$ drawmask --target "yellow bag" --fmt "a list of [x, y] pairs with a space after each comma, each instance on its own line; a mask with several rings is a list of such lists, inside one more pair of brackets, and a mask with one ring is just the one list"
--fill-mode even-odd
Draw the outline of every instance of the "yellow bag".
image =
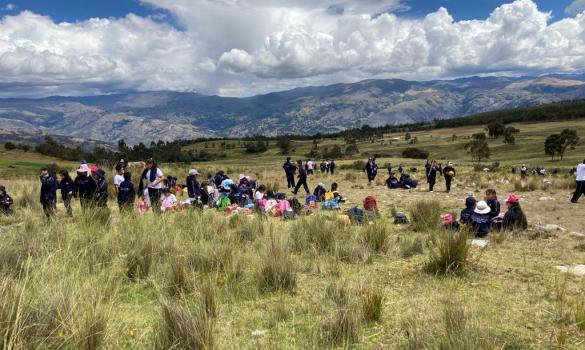
[[327, 192], [326, 192], [324, 196], [324, 200], [326, 201], [334, 199], [334, 197], [335, 197], [333, 192], [329, 191]]

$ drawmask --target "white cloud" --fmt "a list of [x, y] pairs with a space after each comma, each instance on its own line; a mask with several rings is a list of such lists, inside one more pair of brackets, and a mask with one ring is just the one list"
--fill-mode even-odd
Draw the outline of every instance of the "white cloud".
[[570, 5], [566, 7], [565, 12], [570, 15], [575, 15], [585, 11], [585, 0], [574, 0]]
[[54, 23], [50, 18], [27, 12], [5, 17], [0, 23], [0, 94], [10, 86], [26, 86], [40, 94], [98, 92], [127, 89], [154, 90], [170, 89], [234, 95], [247, 95], [303, 85], [353, 81], [368, 78], [384, 78], [433, 79], [478, 74], [536, 74], [548, 72], [582, 72], [585, 68], [585, 13], [551, 23], [551, 14], [540, 11], [532, 0], [520, 0], [498, 7], [484, 20], [454, 21], [447, 9], [442, 8], [420, 19], [402, 18], [399, 12], [406, 2], [394, 0], [141, 0], [150, 5], [168, 10], [181, 24], [183, 31], [150, 19], [132, 15], [119, 19], [96, 19], [73, 23]]

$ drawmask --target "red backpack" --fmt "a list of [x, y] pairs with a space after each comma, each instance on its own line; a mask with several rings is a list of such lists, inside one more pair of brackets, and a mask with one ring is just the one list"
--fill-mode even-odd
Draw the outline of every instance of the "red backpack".
[[363, 201], [363, 205], [365, 210], [371, 211], [375, 211], [378, 209], [376, 200], [374, 196], [367, 196]]

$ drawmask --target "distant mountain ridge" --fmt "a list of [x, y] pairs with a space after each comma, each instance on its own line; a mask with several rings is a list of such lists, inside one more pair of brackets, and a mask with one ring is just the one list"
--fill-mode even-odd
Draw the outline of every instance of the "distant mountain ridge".
[[541, 77], [478, 77], [420, 82], [396, 79], [369, 80], [348, 84], [337, 84], [319, 87], [306, 87], [243, 98], [208, 96], [195, 93], [161, 91], [78, 97], [51, 97], [40, 99], [0, 99], [0, 130], [36, 132], [97, 140], [113, 143], [122, 138], [129, 144], [159, 140], [192, 139], [200, 137], [236, 137], [260, 134], [273, 136], [280, 134], [310, 134], [332, 132], [367, 124], [373, 126], [403, 124], [453, 118], [496, 110], [529, 106], [565, 100], [585, 99], [585, 75], [549, 75]]

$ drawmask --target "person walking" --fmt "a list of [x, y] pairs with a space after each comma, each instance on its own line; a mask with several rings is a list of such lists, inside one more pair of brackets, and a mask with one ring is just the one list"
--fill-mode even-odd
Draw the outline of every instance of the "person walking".
[[367, 173], [368, 180], [368, 184], [371, 185], [371, 182], [374, 180], [375, 176], [375, 164], [372, 158], [368, 158], [368, 160], [365, 167], [363, 171]]
[[62, 199], [68, 215], [69, 217], [73, 217], [72, 210], [72, 200], [74, 192], [74, 183], [67, 170], [64, 169], [59, 172], [60, 180], [58, 185], [60, 190]]
[[307, 174], [309, 175], [313, 175], [314, 173], [314, 164], [312, 160], [310, 159], [308, 159], [306, 163]]
[[82, 211], [86, 210], [92, 206], [95, 193], [97, 187], [96, 183], [90, 173], [90, 170], [87, 164], [81, 164], [77, 171], [77, 175], [73, 183], [74, 193], [73, 191], [73, 196], [80, 199], [80, 203]]
[[161, 213], [161, 207], [159, 202], [161, 197], [163, 186], [163, 182], [165, 179], [164, 175], [161, 169], [157, 165], [156, 161], [151, 158], [146, 163], [148, 170], [145, 174], [145, 177], [147, 184], [148, 193], [151, 205], [154, 213], [159, 214]]
[[329, 164], [330, 172], [333, 176], [334, 175], [336, 167], [335, 161], [333, 160], [331, 160]]
[[54, 176], [49, 170], [48, 168], [43, 168], [39, 177], [41, 184], [40, 201], [42, 205], [44, 213], [47, 219], [51, 219], [54, 215], [56, 206], [56, 192], [58, 187], [57, 182]]
[[576, 172], [576, 188], [571, 200], [572, 203], [577, 203], [581, 195], [585, 195], [585, 160], [583, 160], [583, 163], [577, 165]]
[[290, 189], [295, 187], [295, 180], [294, 178], [297, 168], [292, 162], [290, 157], [287, 157], [285, 162], [283, 166], [285, 173], [287, 181], [287, 188]]
[[95, 206], [98, 208], [107, 208], [107, 203], [109, 194], [108, 191], [108, 185], [106, 179], [106, 175], [103, 169], [98, 169], [96, 172], [92, 172], [92, 176], [96, 184], [95, 201]]
[[451, 189], [452, 181], [456, 174], [456, 172], [453, 166], [453, 162], [448, 162], [448, 165], [444, 168], [443, 169], [443, 173], [446, 183], [446, 192], [450, 194]]
[[434, 192], [434, 188], [436, 181], [437, 174], [441, 172], [440, 171], [439, 167], [436, 162], [437, 161], [433, 161], [428, 171], [427, 180], [428, 180], [429, 188], [429, 192]]
[[425, 177], [427, 178], [427, 182], [428, 184], [429, 173], [432, 166], [432, 162], [431, 161], [427, 159], [424, 168], [425, 166]]
[[310, 192], [307, 182], [307, 172], [304, 168], [301, 160], [298, 160], [297, 163], [299, 174], [297, 183], [292, 193], [296, 196], [301, 186], [303, 186], [304, 190], [308, 196]]

